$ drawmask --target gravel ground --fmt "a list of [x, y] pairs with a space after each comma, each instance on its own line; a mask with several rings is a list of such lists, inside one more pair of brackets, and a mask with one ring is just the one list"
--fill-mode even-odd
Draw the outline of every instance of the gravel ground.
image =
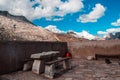
[[[60, 76], [54, 79], [55, 80], [120, 80], [120, 65], [118, 64], [118, 60], [111, 60], [112, 63], [110, 64], [106, 64], [104, 60], [91, 60], [93, 61], [83, 60], [76, 59], [72, 61], [72, 69], [66, 72]], [[15, 72], [10, 74], [1, 75], [0, 80], [51, 80], [46, 78], [42, 75], [44, 74], [39, 75], [35, 74], [30, 71], [25, 72], [21, 71], [17, 71], [19, 72]]]

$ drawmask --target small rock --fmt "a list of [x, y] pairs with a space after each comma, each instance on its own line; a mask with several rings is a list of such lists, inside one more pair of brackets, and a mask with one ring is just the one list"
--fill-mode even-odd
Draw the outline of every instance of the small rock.
[[72, 80], [72, 78], [65, 78], [65, 80]]
[[96, 58], [93, 56], [89, 56], [88, 55], [87, 60], [92, 60]]
[[105, 59], [105, 63], [108, 64], [113, 63], [109, 60], [111, 59]]

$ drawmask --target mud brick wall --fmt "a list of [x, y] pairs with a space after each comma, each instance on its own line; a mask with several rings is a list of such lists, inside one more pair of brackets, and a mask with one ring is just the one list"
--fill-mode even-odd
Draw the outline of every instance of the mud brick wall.
[[56, 51], [60, 51], [60, 56], [64, 56], [67, 51], [68, 51], [67, 47], [67, 43], [63, 42], [37, 42], [29, 41], [30, 42], [21, 41], [23, 42], [19, 41], [0, 41], [0, 74], [8, 73], [16, 71], [22, 69], [23, 65], [23, 61], [28, 58], [30, 58], [30, 55], [35, 53], [39, 53], [45, 51], [53, 51], [51, 50], [55, 51], [58, 50]]
[[102, 41], [88, 41], [74, 42], [69, 42], [68, 45], [68, 49], [72, 54], [73, 58], [76, 58], [85, 59], [89, 56], [95, 56], [96, 54], [101, 55], [111, 56], [115, 56], [118, 55], [119, 57], [120, 53], [120, 40], [106, 40]]

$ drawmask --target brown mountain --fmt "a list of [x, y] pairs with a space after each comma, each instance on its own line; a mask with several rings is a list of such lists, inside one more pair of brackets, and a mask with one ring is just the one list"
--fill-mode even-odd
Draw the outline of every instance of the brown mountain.
[[82, 38], [78, 38], [72, 35], [67, 33], [68, 34], [63, 34], [65, 33], [61, 34], [56, 34], [57, 37], [59, 41], [68, 42], [74, 42], [85, 41], [89, 41], [86, 39]]
[[20, 40], [24, 41], [26, 40], [31, 41], [35, 40], [33, 41], [56, 41], [56, 37], [53, 37], [56, 35], [51, 32], [40, 27], [37, 27], [34, 25], [24, 17], [22, 16], [14, 16], [5, 11], [0, 11], [0, 40]]

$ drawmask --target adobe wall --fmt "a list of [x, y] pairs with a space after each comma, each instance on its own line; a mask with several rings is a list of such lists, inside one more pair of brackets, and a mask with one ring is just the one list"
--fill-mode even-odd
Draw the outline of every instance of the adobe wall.
[[20, 69], [22, 69], [23, 65], [23, 61], [27, 58], [29, 58], [31, 54], [38, 53], [45, 51], [53, 51], [51, 50], [57, 51], [55, 50], [60, 51], [60, 56], [62, 56], [66, 53], [68, 49], [67, 48], [67, 43], [63, 42], [33, 42], [31, 41], [27, 42], [23, 41], [25, 42], [21, 41], [23, 42], [19, 41], [0, 41], [0, 74], [8, 73], [16, 71]]
[[120, 40], [107, 40], [103, 41], [88, 41], [74, 42], [69, 42], [68, 45], [68, 49], [72, 54], [73, 58], [76, 58], [85, 59], [89, 56], [95, 56], [96, 54], [100, 55], [113, 56], [117, 55], [120, 56]]

